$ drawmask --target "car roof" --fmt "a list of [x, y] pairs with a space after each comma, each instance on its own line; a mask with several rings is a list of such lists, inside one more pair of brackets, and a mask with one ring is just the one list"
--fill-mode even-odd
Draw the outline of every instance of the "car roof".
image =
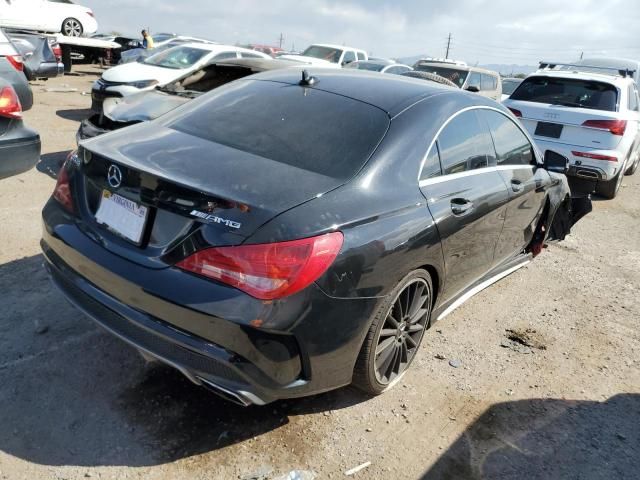
[[397, 63], [390, 60], [381, 59], [377, 60], [360, 60], [352, 63], [373, 65], [380, 66], [384, 67], [392, 65], [397, 65], [395, 64]]
[[315, 46], [331, 48], [342, 50], [346, 50], [346, 49], [364, 51], [363, 49], [342, 45], [332, 44], [315, 43], [308, 46]]
[[187, 47], [205, 50], [212, 52], [220, 52], [233, 51], [250, 53], [259, 55], [261, 52], [256, 51], [244, 48], [231, 45], [218, 44], [210, 43], [185, 43], [171, 48]]
[[615, 85], [622, 84], [627, 84], [634, 81], [629, 77], [624, 77], [616, 75], [603, 73], [598, 73], [586, 71], [568, 70], [552, 70], [542, 69], [530, 74], [527, 78], [538, 76], [544, 76], [556, 78], [563, 78], [585, 80], [607, 82]]
[[500, 76], [497, 72], [479, 67], [466, 65], [462, 65], [450, 62], [443, 62], [424, 60], [419, 60], [413, 67], [425, 66], [423, 65], [441, 67], [464, 71], [475, 72], [490, 74], [496, 76]]
[[582, 65], [589, 66], [587, 65], [606, 67], [617, 68], [621, 68], [638, 69], [640, 65], [640, 61], [631, 59], [620, 58], [598, 57], [592, 57], [583, 59], [576, 62], [577, 64]]
[[251, 79], [267, 81], [280, 82], [292, 85], [299, 85], [301, 81], [301, 70], [306, 70], [315, 79], [315, 83], [308, 87], [332, 93], [357, 100], [378, 107], [384, 111], [392, 118], [399, 114], [419, 101], [433, 96], [452, 93], [469, 97], [474, 103], [482, 104], [484, 97], [452, 89], [433, 82], [396, 75], [382, 75], [378, 73], [355, 69], [335, 69], [311, 67], [297, 70], [289, 69], [281, 69], [257, 74]]

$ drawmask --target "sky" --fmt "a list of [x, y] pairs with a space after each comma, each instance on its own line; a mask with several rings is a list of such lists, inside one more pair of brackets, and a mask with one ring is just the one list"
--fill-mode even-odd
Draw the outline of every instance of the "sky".
[[92, 8], [99, 22], [101, 32], [117, 32], [137, 36], [142, 27], [149, 27], [152, 32], [171, 32], [210, 39], [222, 43], [254, 43], [277, 45], [282, 33], [285, 48], [301, 50], [311, 43], [335, 43], [364, 49], [376, 56], [399, 58], [425, 54], [444, 58], [449, 32], [452, 38], [449, 57], [469, 63], [535, 65], [540, 60], [568, 61], [577, 59], [583, 51], [585, 56], [605, 55], [640, 59], [640, 3], [635, 0], [535, 0], [467, 0], [431, 2], [424, 0], [367, 1], [361, 0], [234, 0], [230, 1], [192, 0], [77, 0]]

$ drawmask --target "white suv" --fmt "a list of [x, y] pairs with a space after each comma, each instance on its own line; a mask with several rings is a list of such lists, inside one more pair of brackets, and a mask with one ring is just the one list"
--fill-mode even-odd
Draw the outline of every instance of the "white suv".
[[503, 102], [522, 122], [543, 152], [548, 149], [561, 153], [571, 161], [568, 175], [594, 181], [596, 193], [607, 198], [614, 198], [619, 190], [624, 174], [633, 175], [640, 161], [640, 104], [636, 85], [632, 77], [623, 71], [601, 68], [598, 73], [580, 71], [581, 66], [542, 63], [540, 70], [528, 76], [509, 98]]

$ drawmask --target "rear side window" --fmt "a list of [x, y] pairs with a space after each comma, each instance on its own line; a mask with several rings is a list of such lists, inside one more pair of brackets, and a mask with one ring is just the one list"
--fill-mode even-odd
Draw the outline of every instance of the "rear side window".
[[597, 81], [539, 76], [534, 76], [524, 80], [511, 96], [512, 100], [526, 101], [538, 103], [551, 104], [607, 111], [617, 111], [618, 91], [613, 85]]
[[494, 143], [495, 148], [497, 155], [497, 162], [499, 166], [514, 165], [534, 165], [534, 155], [532, 146], [528, 139], [512, 120], [500, 113], [490, 110], [481, 110], [477, 112], [488, 124]]
[[481, 87], [481, 76], [480, 74], [476, 72], [472, 72], [469, 77], [468, 86], [476, 86], [479, 90]]
[[237, 58], [237, 56], [236, 52], [223, 52], [214, 56], [215, 61], [216, 60], [231, 59]]
[[354, 52], [352, 51], [347, 51], [344, 53], [343, 62], [346, 63], [350, 63], [356, 61], [356, 56]]
[[485, 122], [481, 122], [475, 110], [462, 113], [455, 117], [443, 130], [438, 138], [438, 144], [441, 162], [444, 174], [452, 174], [495, 165], [495, 152], [492, 140]]
[[[181, 110], [169, 124], [170, 128], [245, 152], [334, 178], [346, 180], [350, 178], [362, 168], [385, 134], [389, 124], [389, 118], [382, 110], [365, 103], [312, 88], [303, 88], [297, 85], [255, 80], [241, 80], [225, 85], [190, 103], [189, 108]], [[212, 168], [216, 164], [212, 158]]]
[[482, 74], [481, 77], [481, 90], [486, 91], [491, 91], [496, 90], [497, 86], [497, 80], [494, 76], [486, 74]]
[[397, 67], [392, 67], [386, 70], [385, 73], [394, 74], [400, 75], [407, 72], [411, 70], [410, 68], [403, 66], [395, 66]]
[[357, 56], [358, 60], [366, 60], [365, 54], [361, 52], [357, 52]]

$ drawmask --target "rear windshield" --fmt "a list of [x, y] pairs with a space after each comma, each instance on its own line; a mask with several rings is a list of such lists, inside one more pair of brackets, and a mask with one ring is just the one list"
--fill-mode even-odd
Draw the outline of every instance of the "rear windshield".
[[526, 78], [509, 98], [516, 100], [583, 108], [606, 111], [617, 111], [618, 94], [617, 90], [613, 85], [601, 82], [585, 80], [538, 76]]
[[436, 74], [449, 80], [453, 82], [457, 86], [461, 89], [464, 84], [468, 75], [468, 71], [445, 67], [429, 65], [418, 65], [414, 67], [414, 70], [432, 73]]
[[[389, 122], [388, 115], [376, 107], [345, 97], [310, 88], [267, 81], [239, 80], [211, 92], [190, 103], [190, 109], [181, 111], [179, 117], [169, 126], [173, 129], [262, 157], [334, 178], [345, 180], [356, 174], [364, 165], [386, 132]], [[256, 172], [258, 182], [260, 172]]]
[[357, 69], [361, 70], [376, 71], [380, 71], [386, 66], [378, 63], [360, 61], [356, 61], [346, 65], [344, 68]]

